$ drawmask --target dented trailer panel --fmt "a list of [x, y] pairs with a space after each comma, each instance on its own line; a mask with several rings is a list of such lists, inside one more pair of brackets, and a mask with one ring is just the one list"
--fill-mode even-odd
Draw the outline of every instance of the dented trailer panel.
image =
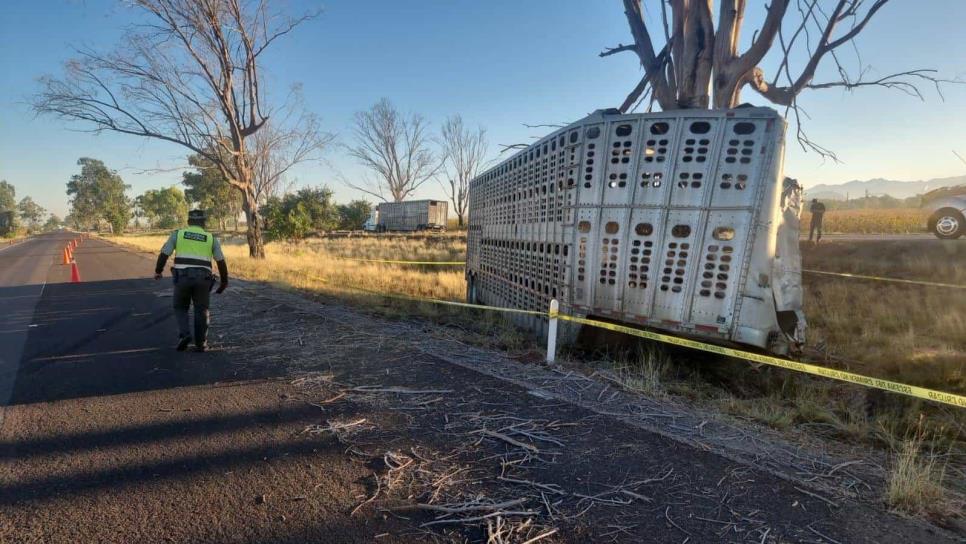
[[546, 137], [474, 179], [470, 185], [467, 276], [468, 296], [476, 302], [538, 310], [547, 308], [551, 299], [557, 298], [564, 312], [635, 324], [718, 341], [735, 341], [783, 353], [802, 339], [800, 260], [797, 248], [784, 243], [779, 256], [779, 228], [784, 240], [797, 236], [800, 194], [783, 196], [782, 169], [785, 122], [773, 109], [744, 108], [724, 111], [689, 110], [644, 114], [620, 114], [609, 110], [597, 112]]

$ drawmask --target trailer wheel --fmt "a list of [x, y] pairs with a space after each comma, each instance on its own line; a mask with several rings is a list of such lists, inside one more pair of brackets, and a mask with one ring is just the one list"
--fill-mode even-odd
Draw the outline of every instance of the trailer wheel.
[[466, 293], [466, 299], [467, 303], [472, 304], [479, 304], [477, 293], [476, 276], [472, 275], [467, 278]]

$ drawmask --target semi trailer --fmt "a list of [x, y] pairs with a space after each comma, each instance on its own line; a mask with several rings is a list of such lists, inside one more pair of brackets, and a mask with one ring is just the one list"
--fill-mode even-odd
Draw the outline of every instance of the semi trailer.
[[544, 311], [555, 298], [564, 313], [668, 332], [717, 343], [751, 346], [784, 355], [802, 345], [806, 326], [802, 309], [801, 261], [798, 244], [802, 191], [797, 182], [782, 176], [786, 123], [773, 109], [751, 107], [728, 110], [688, 110], [624, 115], [615, 110], [600, 110], [547, 136], [479, 175], [470, 184], [466, 277], [468, 302]]
[[442, 231], [446, 229], [448, 216], [448, 202], [435, 200], [419, 200], [415, 201], [387, 202], [381, 203], [371, 212], [370, 218], [364, 224], [364, 230], [372, 232], [398, 232], [432, 230]]

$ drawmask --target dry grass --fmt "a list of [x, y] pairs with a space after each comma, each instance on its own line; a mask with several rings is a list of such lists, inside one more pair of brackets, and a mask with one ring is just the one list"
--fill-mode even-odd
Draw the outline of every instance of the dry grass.
[[[811, 355], [844, 363], [854, 370], [917, 385], [966, 394], [966, 290], [886, 283], [805, 274], [805, 311], [809, 324], [809, 344]], [[935, 240], [914, 242], [830, 243], [806, 250], [803, 255], [805, 268], [966, 285], [966, 245]]]
[[945, 507], [943, 482], [945, 477], [946, 465], [934, 451], [924, 451], [925, 439], [921, 426], [912, 436], [901, 443], [896, 453], [886, 492], [886, 501], [891, 507], [913, 514], [945, 515]]
[[[221, 241], [231, 274], [244, 279], [267, 282], [287, 287], [315, 291], [331, 295], [340, 295], [357, 292], [352, 288], [383, 293], [394, 293], [417, 297], [453, 300], [463, 300], [465, 296], [465, 283], [462, 267], [420, 266], [398, 265], [360, 261], [354, 259], [408, 260], [425, 261], [447, 261], [462, 260], [466, 250], [464, 238], [457, 236], [442, 236], [427, 238], [343, 238], [310, 240], [301, 243], [273, 242], [266, 245], [266, 260], [249, 260], [247, 247], [242, 240], [235, 238]], [[143, 250], [155, 252], [162, 246], [166, 237], [159, 235], [117, 237], [118, 242]]]
[[[892, 234], [921, 233], [926, 231], [927, 211], [917, 208], [898, 208], [891, 209], [828, 210], [824, 217], [823, 225], [825, 233], [862, 234]], [[806, 232], [811, 219], [811, 214], [806, 211], [802, 215], [802, 227]]]

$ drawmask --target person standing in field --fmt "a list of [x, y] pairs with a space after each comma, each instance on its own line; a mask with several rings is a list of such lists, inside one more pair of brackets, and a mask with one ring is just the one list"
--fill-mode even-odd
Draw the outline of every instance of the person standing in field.
[[[215, 294], [221, 294], [228, 286], [228, 271], [223, 252], [219, 242], [213, 235], [205, 230], [206, 213], [202, 210], [191, 210], [188, 215], [188, 227], [174, 231], [161, 249], [157, 260], [154, 278], [158, 281], [162, 276], [162, 271], [169, 256], [175, 255], [172, 271], [174, 284], [173, 307], [179, 330], [179, 338], [176, 349], [183, 352], [193, 340], [197, 351], [204, 352], [207, 348], [207, 335], [209, 324], [209, 314], [210, 292], [216, 280], [212, 273], [211, 260], [216, 261], [221, 282]], [[194, 307], [194, 336], [189, 327], [188, 309], [192, 303]]]
[[816, 244], [821, 240], [822, 234], [823, 219], [826, 209], [825, 205], [815, 198], [813, 198], [811, 202], [809, 210], [811, 214], [809, 237], [808, 239], [811, 243], [813, 236], [817, 234], [815, 241]]

